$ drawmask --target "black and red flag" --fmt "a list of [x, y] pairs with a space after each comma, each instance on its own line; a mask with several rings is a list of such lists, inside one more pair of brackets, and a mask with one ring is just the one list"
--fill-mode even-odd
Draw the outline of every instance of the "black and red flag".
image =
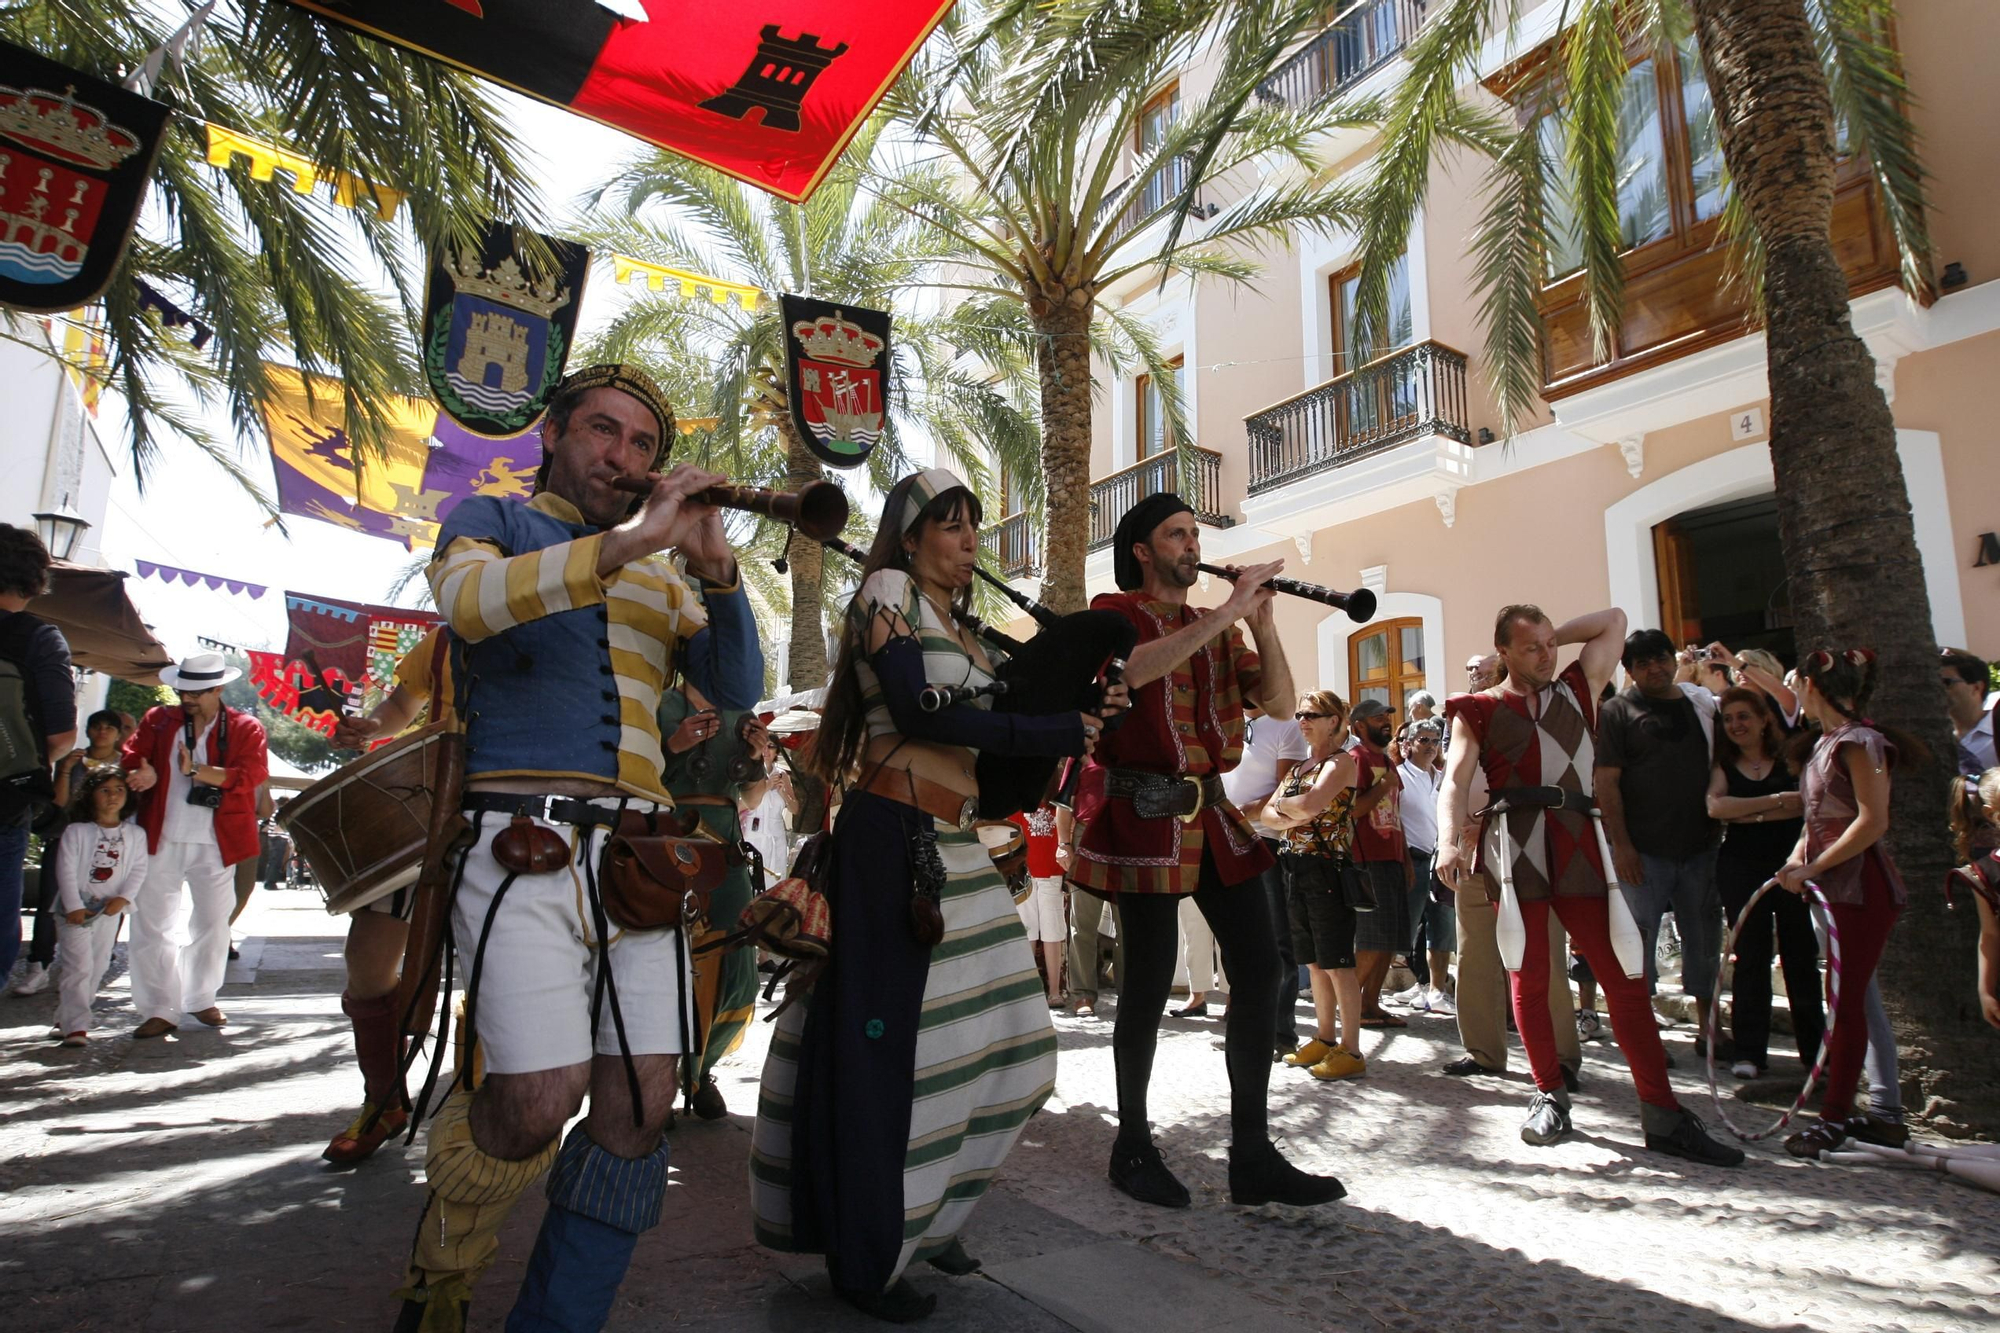
[[699, 161], [796, 202], [809, 196], [892, 82], [951, 6], [951, 0], [754, 0], [750, 3], [643, 0], [644, 20], [624, 16], [596, 0], [290, 0], [316, 15], [424, 53]]
[[12, 44], [0, 43], [0, 305], [44, 314], [72, 310], [102, 295], [124, 250], [143, 201], [169, 108]]

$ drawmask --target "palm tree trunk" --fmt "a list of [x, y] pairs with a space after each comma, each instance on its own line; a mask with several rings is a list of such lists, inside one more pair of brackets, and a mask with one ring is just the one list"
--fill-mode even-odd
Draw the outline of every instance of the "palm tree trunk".
[[1085, 565], [1091, 531], [1091, 373], [1089, 331], [1092, 304], [1087, 292], [1077, 289], [1051, 305], [1030, 295], [1036, 333], [1042, 428], [1041, 456], [1045, 490], [1043, 543], [1044, 579], [1039, 600], [1060, 614], [1082, 609], [1085, 603]]
[[[787, 551], [791, 583], [791, 619], [789, 653], [789, 688], [798, 691], [818, 688], [826, 682], [828, 672], [822, 604], [823, 548], [816, 540], [794, 532]], [[824, 479], [818, 459], [804, 443], [787, 413], [780, 427], [787, 445], [787, 486], [795, 492], [811, 481]]]
[[1992, 1037], [1980, 1018], [1974, 979], [1974, 923], [1967, 912], [1948, 916], [1934, 887], [1951, 861], [1943, 812], [1955, 743], [1944, 713], [1929, 606], [1891, 414], [1868, 349], [1851, 327], [1847, 284], [1829, 241], [1836, 150], [1831, 103], [1802, 0], [1693, 0], [1697, 34], [1717, 112], [1725, 157], [1766, 250], [1764, 285], [1773, 461], [1781, 535], [1800, 651], [1870, 645], [1880, 653], [1879, 685], [1869, 711], [1879, 720], [1910, 732], [1933, 749], [1933, 762], [1900, 766], [1894, 780], [1890, 842], [1912, 894], [1880, 968], [1881, 987], [1898, 1033], [1904, 1088], [1921, 1093], [1908, 1109], [1990, 1130], [2000, 1126], [2000, 1086]]

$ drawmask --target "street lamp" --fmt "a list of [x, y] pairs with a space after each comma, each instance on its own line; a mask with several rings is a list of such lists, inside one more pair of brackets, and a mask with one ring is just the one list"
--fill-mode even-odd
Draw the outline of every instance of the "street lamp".
[[54, 511], [33, 514], [42, 541], [53, 558], [66, 561], [71, 558], [82, 532], [92, 524], [71, 508], [66, 496]]

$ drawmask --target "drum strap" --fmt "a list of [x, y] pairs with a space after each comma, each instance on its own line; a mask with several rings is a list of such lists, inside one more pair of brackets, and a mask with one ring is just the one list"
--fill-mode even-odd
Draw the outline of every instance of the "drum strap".
[[[450, 1036], [451, 1001], [457, 949], [451, 914], [447, 909], [443, 923], [443, 936], [440, 943], [443, 997], [438, 1003], [439, 1017], [437, 1034], [424, 1084], [414, 1103], [405, 1144], [412, 1143], [422, 1124], [438, 1079]], [[446, 901], [453, 901], [463, 879], [467, 860], [480, 835], [485, 812], [474, 812], [470, 843], [459, 850]], [[474, 1031], [471, 1026], [470, 995], [468, 988], [467, 1042], [464, 1060], [468, 1071], [474, 1063]], [[421, 1051], [421, 1041], [412, 1041], [404, 1054], [401, 1072], [405, 1077]], [[413, 1012], [419, 1000], [413, 996], [410, 1007]], [[411, 1014], [407, 1011], [403, 1020], [406, 1027]], [[411, 964], [406, 957], [405, 968]]]
[[[643, 1095], [630, 1049], [614, 977], [610, 951], [610, 925], [599, 890], [597, 858], [581, 858], [585, 874], [586, 888], [598, 950], [598, 969], [591, 1010], [591, 1027], [594, 1046], [604, 1000], [609, 997], [612, 1018], [627, 1079], [635, 1128], [644, 1124]], [[622, 824], [627, 802], [621, 798], [615, 828]]]

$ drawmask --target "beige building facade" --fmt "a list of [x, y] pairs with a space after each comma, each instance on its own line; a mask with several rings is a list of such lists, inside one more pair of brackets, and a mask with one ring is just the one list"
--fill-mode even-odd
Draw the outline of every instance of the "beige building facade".
[[[1681, 642], [1714, 639], [1795, 658], [1776, 523], [1763, 340], [1721, 280], [1723, 257], [1714, 240], [1718, 160], [1693, 51], [1635, 61], [1628, 83], [1628, 171], [1643, 186], [1625, 216], [1629, 240], [1626, 321], [1610, 360], [1593, 361], [1570, 279], [1547, 287], [1546, 410], [1507, 442], [1483, 372], [1469, 236], [1478, 213], [1478, 163], [1443, 165], [1398, 275], [1394, 349], [1380, 356], [1342, 345], [1353, 237], [1298, 235], [1247, 287], [1138, 279], [1104, 298], [1150, 320], [1181, 372], [1198, 465], [1181, 478], [1144, 379], [1100, 368], [1094, 412], [1092, 593], [1111, 588], [1110, 527], [1139, 495], [1176, 484], [1204, 520], [1204, 559], [1242, 565], [1283, 557], [1288, 575], [1338, 589], [1371, 588], [1380, 608], [1367, 626], [1313, 602], [1280, 597], [1279, 620], [1296, 680], [1355, 698], [1379, 695], [1400, 711], [1407, 692], [1463, 689], [1465, 661], [1490, 646], [1493, 612], [1508, 601], [1536, 601], [1558, 619], [1612, 604]], [[1835, 245], [1850, 278], [1854, 324], [1871, 348], [1891, 404], [1938, 641], [2000, 659], [2000, 503], [2000, 155], [1989, 129], [2000, 122], [2000, 32], [1951, 0], [1910, 0], [1898, 22], [1930, 186], [1935, 292], [1905, 292], [1865, 173], [1844, 168], [1835, 213]], [[1362, 0], [1307, 43], [1266, 87], [1275, 98], [1390, 87], [1407, 66], [1399, 52], [1423, 19], [1417, 0]], [[1480, 76], [1490, 88], [1552, 31], [1559, 2], [1530, 9], [1516, 44], [1491, 49]], [[1023, 589], [1036, 587], [1031, 519], [1003, 516], [988, 538]], [[1366, 167], [1372, 143], [1329, 143], [1330, 180]], [[1182, 72], [1182, 89], [1199, 92], [1200, 67]]]

